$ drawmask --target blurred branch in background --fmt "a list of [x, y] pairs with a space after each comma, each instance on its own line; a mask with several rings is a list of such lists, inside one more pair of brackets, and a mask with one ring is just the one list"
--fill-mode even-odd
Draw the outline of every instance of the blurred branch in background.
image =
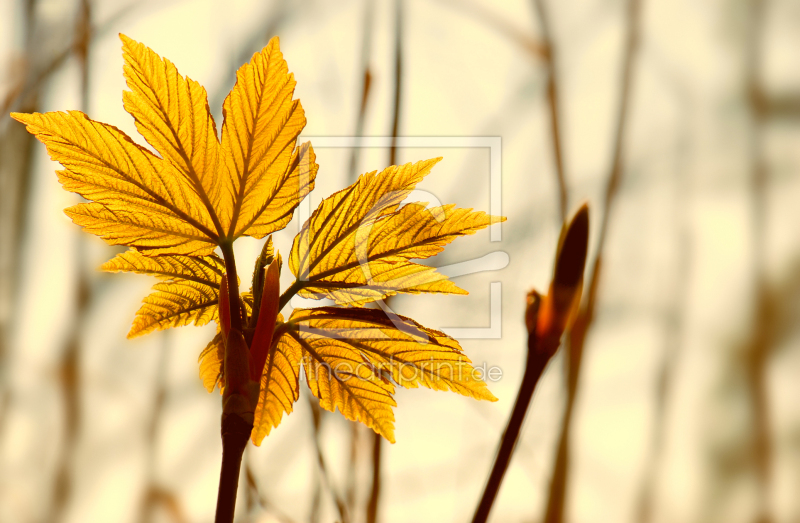
[[[364, 0], [364, 6], [363, 21], [359, 68], [357, 72], [361, 79], [361, 93], [353, 136], [355, 137], [356, 142], [351, 150], [348, 174], [348, 183], [353, 184], [358, 176], [358, 162], [360, 157], [361, 149], [358, 142], [363, 135], [366, 116], [366, 111], [371, 91], [372, 76], [370, 70], [370, 57], [372, 46], [372, 37], [375, 18], [375, 3], [371, 0]], [[346, 472], [344, 499], [349, 514], [356, 514], [356, 504], [358, 497], [358, 487], [356, 475], [358, 468], [362, 436], [370, 438], [373, 431], [367, 430], [359, 423], [351, 422], [349, 434], [350, 443], [349, 454], [349, 465]]]
[[30, 190], [33, 136], [22, 126], [12, 124], [8, 112], [12, 105], [24, 112], [34, 112], [38, 109], [40, 95], [37, 83], [34, 88], [28, 87], [39, 74], [33, 70], [34, 57], [38, 55], [38, 41], [35, 37], [36, 25], [36, 0], [26, 0], [24, 7], [24, 21], [22, 28], [24, 41], [23, 70], [17, 73], [18, 82], [3, 102], [0, 123], [0, 228], [0, 430], [5, 429], [5, 421], [11, 394], [8, 384], [8, 365], [12, 327], [18, 319], [15, 304], [17, 300], [19, 273], [26, 218], [30, 199]]
[[[88, 4], [80, 3], [81, 14], [76, 25], [66, 34], [63, 24], [47, 25], [37, 17], [38, 0], [23, 0], [24, 23], [22, 27], [25, 45], [20, 67], [12, 81], [13, 85], [0, 105], [0, 378], [7, 372], [10, 339], [13, 333], [11, 326], [18, 324], [17, 314], [19, 299], [17, 284], [21, 281], [21, 260], [25, 250], [28, 228], [27, 220], [32, 204], [31, 183], [33, 178], [32, 167], [32, 149], [34, 137], [8, 116], [11, 111], [30, 113], [40, 110], [39, 101], [49, 79], [73, 56], [78, 58], [81, 69], [81, 102], [84, 109], [88, 104], [88, 48], [91, 38], [100, 37], [137, 7], [144, 5], [148, 2], [131, 2], [119, 9], [105, 21], [93, 27], [88, 17]], [[5, 378], [0, 380], [0, 431], [5, 427], [4, 418], [10, 395]]]
[[246, 492], [248, 514], [252, 515], [247, 520], [254, 523], [263, 520], [252, 512], [257, 503], [263, 510], [282, 523], [294, 523], [294, 520], [285, 514], [276, 507], [259, 488], [257, 479], [247, 458], [253, 454], [247, 451], [245, 454], [245, 472], [247, 487]]
[[[266, 15], [263, 21], [257, 25], [257, 29], [247, 36], [243, 43], [239, 44], [231, 56], [229, 70], [235, 73], [241, 65], [249, 62], [253, 54], [257, 52], [268, 43], [272, 37], [279, 36], [279, 32], [291, 19], [298, 11], [302, 12], [305, 7], [304, 3], [296, 2], [290, 3], [286, 0], [275, 0], [271, 8]], [[220, 75], [217, 85], [208, 90], [211, 94], [209, 98], [209, 106], [215, 111], [222, 107], [225, 99], [231, 88], [229, 75]]]
[[[61, 386], [64, 405], [64, 436], [59, 460], [56, 469], [50, 516], [46, 521], [59, 522], [65, 519], [67, 507], [74, 490], [74, 479], [75, 459], [79, 436], [83, 421], [83, 411], [81, 407], [81, 350], [86, 321], [93, 297], [93, 289], [87, 267], [85, 240], [81, 234], [74, 237], [75, 245], [75, 280], [76, 284], [74, 314], [66, 338], [66, 345], [61, 356], [60, 367]], [[80, 0], [75, 32], [74, 51], [79, 66], [80, 98], [80, 110], [87, 114], [89, 105], [90, 75], [89, 55], [91, 44], [91, 6], [88, 0]]]
[[[394, 87], [390, 136], [392, 137], [389, 153], [389, 166], [396, 165], [397, 161], [396, 156], [397, 152], [396, 141], [398, 135], [401, 110], [403, 79], [403, 43], [404, 23], [403, 0], [394, 0], [395, 28]], [[373, 436], [372, 471], [372, 478], [371, 489], [366, 511], [366, 523], [376, 523], [378, 518], [382, 476], [382, 445], [383, 437], [376, 432]], [[377, 302], [384, 311], [388, 311], [391, 297]]]
[[172, 352], [171, 335], [168, 331], [160, 333], [163, 341], [156, 367], [153, 405], [150, 412], [150, 417], [146, 431], [146, 462], [145, 485], [142, 496], [138, 522], [143, 523], [151, 523], [156, 520], [155, 515], [156, 509], [162, 505], [175, 523], [183, 523], [187, 521], [183, 514], [183, 510], [177, 496], [160, 484], [157, 474], [158, 452], [158, 436], [162, 427], [164, 408], [168, 392], [167, 379], [170, 354]]
[[349, 175], [348, 183], [354, 183], [358, 176], [358, 161], [361, 149], [359, 141], [363, 134], [367, 105], [370, 93], [371, 82], [370, 61], [374, 20], [374, 1], [366, 0], [364, 4], [364, 9], [360, 59], [359, 64], [359, 71], [361, 78], [361, 93], [354, 133], [356, 142], [351, 150], [350, 163], [348, 171]]
[[535, 58], [547, 60], [550, 53], [547, 42], [541, 42], [534, 38], [525, 30], [478, 2], [473, 0], [437, 0], [441, 3], [456, 9], [460, 12], [471, 16], [495, 30], [499, 34], [508, 38]]
[[767, 228], [766, 208], [768, 204], [767, 193], [769, 178], [764, 149], [764, 129], [766, 122], [765, 95], [760, 76], [766, 5], [766, 0], [751, 0], [748, 15], [749, 23], [747, 49], [745, 53], [747, 92], [752, 128], [750, 134], [751, 159], [754, 267], [755, 290], [754, 323], [752, 337], [744, 355], [746, 386], [752, 408], [752, 451], [743, 453], [752, 455], [754, 470], [757, 482], [757, 504], [756, 523], [768, 523], [772, 521], [770, 492], [772, 465], [772, 452], [770, 438], [769, 400], [767, 386], [767, 364], [772, 343], [772, 323], [776, 312], [770, 299], [766, 268]]
[[676, 370], [682, 354], [682, 337], [685, 332], [686, 315], [690, 304], [689, 296], [691, 291], [691, 265], [693, 250], [689, 211], [689, 186], [686, 174], [689, 169], [689, 157], [691, 153], [690, 119], [692, 110], [686, 86], [678, 78], [669, 78], [681, 105], [681, 126], [675, 154], [675, 166], [673, 210], [678, 262], [674, 273], [672, 291], [663, 318], [664, 343], [654, 386], [655, 406], [654, 419], [651, 438], [644, 463], [644, 468], [637, 495], [635, 517], [636, 523], [650, 523], [656, 519], [655, 509], [663, 466], [668, 428], [668, 417], [676, 379]]
[[544, 523], [559, 523], [564, 521], [564, 512], [569, 464], [569, 449], [571, 429], [586, 335], [595, 317], [598, 287], [601, 274], [602, 258], [610, 217], [622, 179], [623, 171], [625, 134], [627, 129], [635, 64], [640, 37], [639, 33], [641, 4], [641, 0], [629, 0], [626, 15], [627, 38], [625, 42], [617, 120], [613, 143], [613, 156], [607, 183], [597, 247], [585, 301], [579, 312], [568, 337], [566, 345], [567, 353], [567, 392], [566, 405], [559, 438], [555, 463], [544, 518]]
[[[318, 400], [309, 392], [307, 392], [308, 402], [311, 408], [312, 414], [313, 441], [316, 453], [319, 476], [321, 483], [331, 496], [337, 508], [339, 519], [342, 523], [347, 523], [350, 521], [346, 505], [329, 475], [320, 441], [321, 427], [324, 411], [320, 406]], [[315, 495], [316, 505], [320, 502], [322, 493], [318, 492]], [[312, 510], [312, 516], [317, 512]], [[316, 520], [313, 516], [312, 521]]]
[[550, 127], [554, 162], [558, 188], [559, 214], [560, 220], [563, 224], [567, 218], [568, 193], [561, 141], [561, 129], [559, 114], [559, 90], [557, 80], [557, 72], [555, 56], [556, 52], [550, 29], [549, 17], [543, 0], [534, 0], [534, 5], [536, 9], [544, 42], [544, 60], [547, 78], [547, 93], [550, 121]]

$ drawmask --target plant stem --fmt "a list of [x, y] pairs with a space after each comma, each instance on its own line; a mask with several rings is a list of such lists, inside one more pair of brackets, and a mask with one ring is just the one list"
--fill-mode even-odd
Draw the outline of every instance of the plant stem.
[[744, 356], [745, 366], [745, 389], [749, 397], [752, 415], [752, 431], [749, 447], [743, 454], [752, 456], [754, 472], [757, 480], [756, 491], [757, 512], [755, 519], [758, 523], [769, 523], [775, 519], [770, 506], [773, 453], [770, 434], [769, 395], [767, 380], [767, 367], [773, 343], [774, 318], [776, 311], [768, 284], [766, 264], [767, 212], [768, 206], [769, 174], [765, 144], [766, 98], [762, 77], [763, 53], [767, 4], [767, 0], [751, 0], [748, 11], [749, 31], [747, 42], [746, 65], [746, 84], [751, 120], [750, 140], [752, 199], [754, 240], [753, 249], [755, 314], [753, 331]]
[[223, 414], [222, 421], [222, 440], [223, 446], [221, 470], [215, 519], [215, 523], [233, 523], [235, 506], [241, 465], [243, 453], [249, 439], [252, 429], [252, 424], [248, 424], [240, 417], [234, 414], [228, 415]]
[[[227, 412], [228, 403], [223, 403], [223, 411], [221, 421], [221, 436], [223, 445], [221, 470], [215, 519], [215, 523], [233, 523], [236, 500], [242, 456], [252, 431], [253, 426], [252, 415], [248, 422], [236, 412]], [[242, 322], [235, 259], [231, 242], [222, 242], [220, 245], [225, 263], [228, 283], [228, 296], [230, 307], [231, 335], [236, 332], [242, 333]], [[226, 341], [226, 362], [228, 359], [228, 352], [229, 348]], [[247, 360], [244, 364], [246, 369]]]
[[242, 332], [242, 322], [239, 299], [238, 279], [234, 254], [233, 249], [232, 242], [221, 242], [220, 246], [224, 259], [227, 275], [228, 288], [231, 322], [231, 329]]
[[535, 0], [534, 4], [539, 18], [542, 33], [545, 62], [547, 74], [547, 93], [553, 149], [553, 158], [558, 186], [559, 202], [559, 215], [562, 222], [567, 220], [568, 195], [561, 140], [561, 128], [559, 114], [559, 100], [558, 96], [559, 90], [556, 75], [555, 52], [552, 38], [550, 33], [549, 20], [543, 0]]
[[291, 299], [297, 292], [303, 288], [305, 281], [296, 280], [293, 284], [282, 293], [280, 297], [279, 302], [278, 311], [282, 310], [283, 308]]
[[528, 344], [529, 348], [524, 375], [512, 412], [502, 438], [492, 471], [485, 487], [484, 492], [473, 518], [473, 523], [483, 523], [487, 521], [491, 509], [503, 480], [522, 427], [525, 416], [537, 384], [548, 362], [555, 351], [546, 351], [536, 350], [537, 338], [533, 332], [529, 337]]

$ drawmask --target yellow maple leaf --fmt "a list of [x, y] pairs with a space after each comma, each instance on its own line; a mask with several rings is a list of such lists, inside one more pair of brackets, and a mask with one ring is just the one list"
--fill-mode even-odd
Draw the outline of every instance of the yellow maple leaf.
[[201, 353], [198, 359], [200, 366], [200, 370], [199, 374], [204, 386], [208, 392], [213, 392], [221, 380], [223, 371], [222, 364], [224, 357], [224, 342], [221, 331], [218, 329], [216, 334]]
[[[101, 270], [112, 272], [131, 272], [156, 276], [161, 280], [153, 286], [154, 292], [143, 299], [143, 304], [137, 313], [128, 337], [133, 338], [158, 330], [192, 324], [199, 326], [204, 325], [211, 321], [218, 321], [219, 288], [222, 276], [225, 272], [224, 261], [215, 254], [200, 257], [176, 255], [148, 256], [131, 249], [118, 255], [101, 266]], [[241, 294], [246, 312], [252, 308], [251, 294]]]
[[410, 204], [398, 209], [398, 205], [441, 158], [390, 168], [378, 174], [374, 172], [363, 175], [351, 186], [323, 200], [294, 241], [289, 261], [292, 272], [297, 278], [293, 288], [306, 298], [329, 298], [340, 304], [359, 305], [395, 294], [429, 292], [467, 294], [433, 268], [408, 261], [414, 258], [426, 258], [439, 253], [445, 245], [460, 235], [471, 234], [480, 229], [505, 219], [466, 209], [456, 209], [451, 205], [430, 209], [420, 204]]
[[292, 338], [284, 336], [275, 342], [269, 353], [261, 378], [259, 400], [255, 412], [252, 439], [256, 445], [260, 445], [264, 437], [270, 434], [271, 429], [278, 426], [284, 413], [292, 413], [293, 405], [299, 397], [299, 378], [300, 362], [302, 355], [300, 348]]
[[58, 174], [64, 187], [91, 201], [66, 209], [74, 222], [111, 243], [131, 246], [148, 254], [210, 254], [216, 246], [247, 234], [259, 238], [286, 226], [296, 205], [312, 189], [318, 167], [310, 143], [296, 148], [296, 140], [306, 121], [299, 100], [293, 100], [294, 81], [281, 54], [277, 37], [238, 72], [237, 82], [226, 100], [221, 144], [208, 106], [206, 91], [198, 83], [179, 74], [175, 66], [145, 46], [123, 35], [124, 74], [130, 91], [124, 91], [124, 108], [134, 117], [138, 131], [160, 155], [161, 159], [137, 144], [117, 128], [92, 120], [78, 111], [10, 115], [22, 123], [46, 145], [51, 156], [67, 169]]
[[223, 261], [216, 255], [196, 257], [174, 255], [170, 256], [148, 257], [136, 251], [129, 251], [119, 255], [102, 265], [100, 269], [112, 272], [124, 271], [157, 276], [163, 280], [153, 286], [154, 292], [143, 299], [143, 305], [138, 312], [128, 336], [130, 338], [142, 335], [158, 329], [187, 325], [191, 323], [200, 326], [217, 319], [218, 292], [220, 280], [225, 270]]
[[309, 386], [323, 408], [333, 411], [337, 408], [349, 419], [362, 422], [394, 443], [394, 418], [391, 408], [396, 405], [393, 399], [394, 384], [409, 388], [422, 386], [436, 390], [448, 390], [477, 399], [496, 401], [473, 367], [456, 340], [439, 331], [423, 327], [412, 319], [377, 309], [322, 307], [313, 309], [296, 309], [289, 319], [287, 331], [280, 339], [291, 338], [303, 352], [303, 362]]
[[[159, 279], [137, 313], [129, 337], [176, 326], [217, 322], [217, 332], [199, 356], [200, 378], [209, 393], [219, 385], [225, 412], [253, 424], [251, 438], [258, 446], [297, 401], [302, 366], [310, 389], [326, 410], [338, 410], [348, 419], [362, 422], [394, 443], [394, 387], [445, 389], [473, 398], [495, 401], [455, 339], [407, 318], [362, 306], [398, 293], [466, 293], [432, 267], [410, 261], [434, 256], [457, 237], [470, 234], [505, 219], [451, 205], [429, 208], [423, 203], [401, 204], [441, 158], [365, 173], [351, 186], [324, 199], [293, 240], [288, 263], [297, 280], [280, 295], [279, 282], [282, 261], [269, 236], [256, 262], [250, 292], [240, 293], [232, 242], [243, 235], [261, 238], [288, 225], [299, 202], [313, 189], [318, 167], [310, 143], [296, 143], [306, 121], [301, 103], [293, 98], [295, 83], [275, 38], [238, 70], [236, 83], [223, 105], [224, 120], [219, 138], [204, 88], [145, 46], [121, 34], [127, 90], [123, 97], [125, 109], [134, 117], [138, 131], [158, 154], [137, 144], [116, 127], [92, 120], [78, 111], [11, 115], [45, 144], [52, 158], [65, 168], [57, 173], [64, 188], [89, 200], [65, 210], [75, 223], [111, 243], [132, 247], [101, 266], [104, 271], [145, 273]], [[279, 312], [295, 294], [310, 298], [330, 298], [341, 306], [295, 310], [286, 321]]]

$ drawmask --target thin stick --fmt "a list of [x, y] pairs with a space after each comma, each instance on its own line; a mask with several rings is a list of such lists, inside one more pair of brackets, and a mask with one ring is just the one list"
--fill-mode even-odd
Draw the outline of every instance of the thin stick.
[[675, 384], [676, 372], [681, 352], [681, 345], [690, 288], [690, 276], [692, 249], [689, 220], [685, 203], [690, 200], [687, 188], [687, 158], [690, 154], [691, 140], [689, 128], [691, 109], [685, 87], [681, 82], [673, 81], [674, 87], [684, 107], [682, 118], [684, 127], [680, 132], [675, 155], [677, 159], [674, 169], [676, 189], [673, 204], [674, 225], [676, 225], [679, 256], [669, 308], [665, 313], [663, 325], [665, 336], [655, 390], [654, 420], [650, 445], [639, 487], [635, 519], [639, 523], [650, 523], [653, 519], [659, 478], [663, 468], [666, 435], [668, 427], [667, 423], [671, 398]]
[[764, 29], [764, 14], [766, 1], [752, 0], [750, 6], [750, 25], [747, 59], [747, 89], [752, 120], [751, 143], [752, 199], [754, 230], [755, 327], [746, 354], [746, 387], [752, 399], [753, 419], [753, 429], [751, 453], [757, 481], [757, 509], [756, 522], [767, 523], [773, 520], [770, 508], [770, 497], [772, 449], [770, 439], [769, 401], [766, 382], [767, 364], [772, 344], [772, 302], [766, 276], [766, 210], [768, 203], [767, 192], [769, 179], [764, 150], [764, 128], [767, 115], [764, 93], [760, 78], [761, 51]]
[[323, 412], [317, 400], [312, 395], [308, 394], [308, 398], [312, 411], [313, 433], [313, 439], [316, 452], [319, 471], [321, 475], [323, 484], [331, 495], [337, 508], [340, 520], [344, 523], [349, 523], [348, 512], [344, 501], [334, 486], [329, 474], [320, 441], [320, 436], [322, 417]]
[[567, 220], [568, 194], [561, 141], [558, 88], [556, 70], [554, 46], [549, 26], [549, 20], [543, 0], [534, 0], [534, 4], [537, 11], [542, 33], [543, 43], [545, 51], [544, 55], [547, 74], [547, 92], [554, 161], [559, 193], [559, 215], [562, 222]]
[[348, 173], [350, 178], [349, 183], [355, 182], [357, 175], [358, 160], [361, 148], [358, 142], [363, 134], [366, 112], [367, 103], [370, 95], [371, 77], [369, 62], [370, 62], [370, 53], [372, 46], [372, 30], [374, 23], [374, 1], [368, 0], [365, 3], [364, 19], [363, 23], [360, 60], [362, 81], [360, 102], [356, 122], [354, 136], [357, 141], [351, 151], [350, 161]]
[[[402, 53], [403, 21], [402, 0], [395, 0], [395, 89], [393, 103], [393, 113], [391, 133], [392, 139], [389, 157], [389, 165], [396, 165], [396, 140], [398, 134], [402, 95], [402, 73], [403, 57]], [[372, 486], [366, 513], [366, 523], [376, 523], [378, 519], [379, 502], [381, 491], [382, 437], [376, 433], [373, 437], [372, 476]]]
[[564, 503], [566, 491], [569, 456], [569, 443], [574, 406], [578, 385], [586, 335], [595, 315], [597, 292], [602, 264], [602, 255], [611, 212], [614, 205], [622, 177], [623, 147], [627, 123], [635, 60], [639, 39], [639, 15], [641, 8], [641, 0], [629, 0], [627, 15], [628, 35], [624, 55], [617, 127], [615, 132], [613, 157], [606, 189], [604, 210], [600, 227], [597, 252], [592, 268], [587, 298], [576, 319], [569, 336], [569, 349], [567, 353], [567, 400], [559, 440], [555, 466], [544, 517], [544, 523], [559, 523], [563, 521]]
[[250, 464], [248, 460], [248, 455], [244, 457], [245, 463], [245, 472], [248, 488], [250, 489], [252, 496], [262, 508], [272, 514], [275, 518], [284, 523], [295, 523], [292, 519], [272, 503], [269, 500], [260, 490], [258, 486], [258, 482]]
[[473, 518], [473, 523], [482, 523], [486, 522], [511, 459], [512, 454], [518, 440], [525, 416], [537, 384], [549, 360], [551, 355], [543, 352], [537, 352], [535, 347], [536, 339], [535, 332], [529, 336], [529, 349], [523, 379], [509, 420], [501, 440], [501, 444], [485, 489]]
[[492, 471], [487, 482], [483, 495], [473, 518], [473, 523], [485, 523], [495, 500], [519, 437], [527, 410], [538, 382], [547, 364], [559, 348], [562, 336], [579, 301], [588, 246], [589, 221], [588, 208], [585, 204], [576, 214], [569, 224], [565, 222], [555, 259], [555, 269], [548, 294], [542, 299], [537, 291], [529, 292], [525, 318], [528, 335], [526, 366], [523, 378], [512, 413], [502, 438]]
[[[48, 521], [58, 522], [64, 518], [68, 501], [72, 494], [73, 479], [72, 474], [74, 456], [77, 448], [79, 432], [83, 417], [80, 399], [80, 366], [81, 336], [92, 298], [91, 283], [84, 267], [85, 248], [82, 236], [77, 236], [76, 241], [76, 265], [77, 277], [75, 303], [75, 314], [62, 357], [60, 367], [65, 413], [64, 443], [60, 460], [55, 476], [53, 500]], [[75, 53], [78, 59], [80, 75], [81, 111], [88, 112], [89, 92], [89, 62], [91, 10], [88, 0], [82, 0], [76, 26]]]
[[471, 0], [437, 0], [441, 3], [457, 8], [459, 12], [467, 14], [496, 31], [500, 35], [507, 38], [536, 59], [545, 59], [548, 53], [546, 44], [537, 40], [530, 35], [528, 31], [522, 28], [478, 2]]

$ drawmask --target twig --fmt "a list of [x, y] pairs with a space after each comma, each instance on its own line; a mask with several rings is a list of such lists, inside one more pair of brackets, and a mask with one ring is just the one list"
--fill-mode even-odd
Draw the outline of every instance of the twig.
[[[92, 298], [91, 285], [85, 266], [85, 243], [80, 235], [76, 240], [76, 265], [77, 277], [75, 303], [75, 317], [71, 325], [60, 366], [65, 412], [64, 442], [59, 464], [56, 470], [52, 504], [49, 521], [58, 522], [64, 518], [67, 504], [72, 492], [72, 466], [83, 416], [80, 404], [80, 378], [79, 374], [80, 362], [81, 336]], [[82, 105], [81, 110], [87, 111], [89, 99], [89, 64], [91, 7], [88, 0], [81, 0], [79, 13], [76, 25], [76, 34], [74, 51], [77, 56], [80, 69], [80, 89]]]
[[588, 207], [584, 205], [569, 224], [565, 223], [556, 256], [554, 275], [547, 295], [543, 300], [535, 290], [529, 293], [525, 319], [528, 332], [528, 348], [525, 371], [512, 413], [502, 437], [494, 465], [473, 518], [473, 523], [486, 523], [519, 437], [527, 410], [538, 382], [546, 366], [559, 347], [562, 336], [576, 307], [579, 302], [588, 245]]
[[597, 252], [592, 268], [587, 298], [576, 319], [568, 338], [567, 365], [567, 401], [559, 439], [555, 465], [544, 518], [544, 523], [559, 523], [563, 521], [564, 503], [566, 491], [569, 455], [569, 444], [574, 405], [577, 391], [586, 335], [595, 317], [597, 292], [602, 264], [602, 255], [610, 217], [622, 177], [623, 147], [630, 103], [634, 65], [639, 41], [639, 15], [641, 8], [641, 0], [629, 0], [627, 15], [628, 34], [623, 62], [618, 118], [614, 141], [613, 157], [606, 189], [603, 214], [600, 227]]
[[752, 0], [750, 4], [750, 26], [746, 68], [747, 91], [752, 121], [751, 142], [752, 197], [754, 234], [755, 323], [751, 341], [745, 355], [745, 373], [748, 391], [752, 398], [753, 420], [752, 454], [757, 482], [757, 523], [767, 523], [773, 520], [770, 508], [770, 484], [772, 451], [770, 442], [768, 406], [769, 402], [766, 381], [766, 368], [772, 343], [771, 328], [773, 313], [766, 273], [765, 260], [766, 219], [768, 175], [764, 151], [764, 128], [767, 115], [764, 92], [760, 79], [761, 48], [764, 30], [764, 15], [766, 0]]
[[[363, 28], [361, 46], [360, 67], [362, 79], [361, 97], [356, 122], [354, 136], [357, 141], [362, 137], [366, 113], [366, 108], [370, 93], [371, 81], [371, 76], [369, 63], [370, 59], [370, 53], [372, 46], [372, 28], [374, 24], [374, 2], [371, 0], [366, 0], [365, 5]], [[357, 175], [358, 160], [361, 149], [359, 143], [355, 143], [351, 151], [349, 169], [350, 183], [355, 182]]]
[[692, 249], [689, 220], [687, 214], [688, 210], [684, 202], [688, 201], [686, 170], [687, 164], [686, 159], [690, 152], [691, 143], [688, 126], [691, 109], [685, 87], [682, 83], [674, 82], [676, 91], [684, 109], [682, 120], [686, 127], [680, 131], [676, 152], [675, 179], [676, 188], [673, 203], [674, 222], [677, 231], [678, 253], [678, 265], [676, 269], [669, 308], [665, 313], [663, 328], [665, 335], [661, 359], [655, 389], [655, 409], [652, 434], [638, 495], [635, 519], [638, 523], [650, 523], [653, 519], [659, 477], [662, 470], [664, 455], [669, 403], [673, 390], [677, 365], [681, 355], [681, 341], [684, 330], [684, 318], [688, 303]]
[[312, 412], [313, 434], [313, 440], [316, 452], [319, 471], [321, 476], [322, 483], [331, 495], [337, 508], [341, 522], [346, 523], [349, 521], [347, 506], [335, 487], [330, 477], [322, 449], [320, 439], [321, 424], [323, 412], [316, 399], [312, 395], [308, 394], [308, 398]]
[[163, 345], [161, 349], [161, 354], [156, 367], [155, 388], [153, 403], [146, 433], [146, 443], [148, 451], [146, 466], [147, 482], [141, 504], [139, 519], [140, 523], [147, 523], [153, 520], [154, 508], [160, 504], [164, 506], [172, 516], [173, 520], [178, 523], [186, 521], [179, 502], [174, 494], [159, 485], [156, 479], [156, 457], [157, 439], [163, 417], [163, 412], [167, 395], [167, 373], [171, 349], [170, 336], [169, 332], [162, 333]]
[[259, 504], [263, 509], [268, 511], [280, 521], [284, 523], [294, 523], [294, 520], [280, 510], [272, 503], [268, 499], [259, 489], [256, 477], [246, 456], [245, 459], [245, 474], [248, 488], [252, 496]]
[[553, 41], [549, 26], [549, 20], [543, 0], [533, 0], [539, 18], [543, 40], [545, 64], [547, 73], [547, 91], [554, 161], [559, 193], [559, 215], [562, 222], [566, 221], [567, 215], [568, 196], [561, 141], [558, 88], [555, 61], [555, 53]]
[[534, 58], [539, 59], [546, 59], [548, 52], [546, 44], [535, 39], [525, 30], [515, 25], [495, 12], [472, 0], [439, 0], [440, 3], [459, 8], [460, 11], [472, 16], [497, 31], [497, 33], [507, 38], [519, 46]]
[[552, 354], [537, 350], [536, 337], [534, 332], [528, 337], [528, 353], [522, 382], [510, 417], [501, 439], [501, 443], [491, 472], [482, 496], [473, 518], [473, 523], [483, 523], [487, 520], [509, 464], [520, 433], [525, 416], [537, 384]]
[[[393, 103], [393, 112], [391, 134], [392, 138], [389, 156], [389, 165], [396, 165], [396, 143], [399, 127], [399, 123], [401, 110], [402, 92], [403, 52], [402, 48], [403, 30], [403, 19], [402, 0], [395, 0], [395, 87]], [[374, 523], [378, 522], [378, 513], [381, 488], [382, 436], [376, 433], [373, 437], [372, 476], [372, 485], [366, 512], [366, 523]]]

